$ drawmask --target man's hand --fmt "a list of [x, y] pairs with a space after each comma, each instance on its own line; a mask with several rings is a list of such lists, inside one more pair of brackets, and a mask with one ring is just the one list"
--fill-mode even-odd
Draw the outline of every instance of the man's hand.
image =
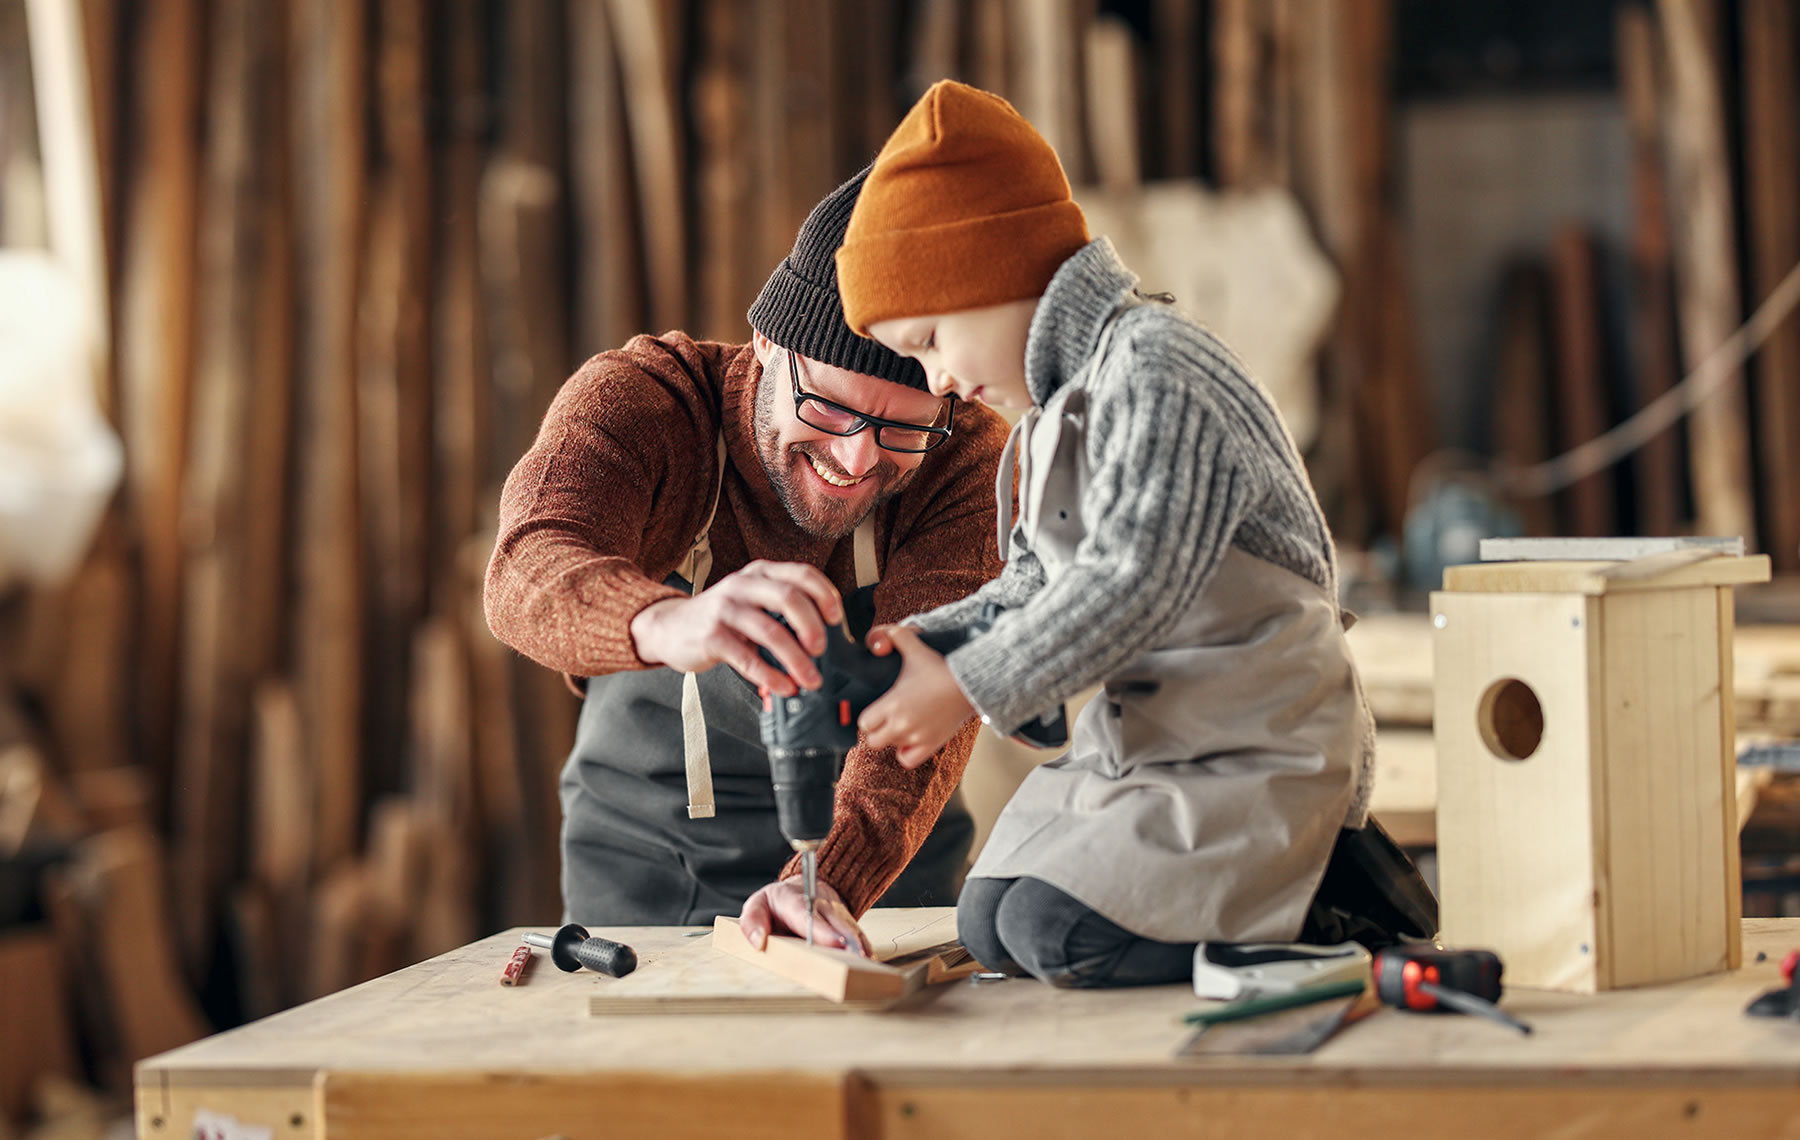
[[902, 672], [888, 692], [865, 709], [857, 723], [868, 744], [875, 748], [896, 747], [899, 764], [913, 769], [932, 757], [975, 712], [940, 654], [924, 644], [910, 626], [888, 625], [873, 629], [866, 640], [869, 649], [879, 657], [897, 649], [903, 657]]
[[[796, 683], [812, 690], [822, 681], [812, 659], [826, 648], [827, 626], [843, 621], [842, 599], [829, 579], [811, 564], [758, 561], [725, 577], [692, 598], [663, 600], [646, 607], [633, 618], [629, 628], [638, 656], [649, 664], [663, 664], [682, 672], [702, 672], [722, 663], [730, 666], [751, 683], [782, 697], [796, 694]], [[758, 646], [768, 649], [782, 665], [777, 669], [761, 657]], [[784, 628], [769, 612], [780, 614], [792, 629]]]
[[[797, 876], [762, 887], [746, 901], [739, 919], [740, 930], [754, 948], [764, 949], [771, 930], [804, 938], [807, 924], [803, 885]], [[849, 951], [864, 957], [872, 957], [872, 948], [838, 893], [827, 882], [818, 881], [813, 944]]]

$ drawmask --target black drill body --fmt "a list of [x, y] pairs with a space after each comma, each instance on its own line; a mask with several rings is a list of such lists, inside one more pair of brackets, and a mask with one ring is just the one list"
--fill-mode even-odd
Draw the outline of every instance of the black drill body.
[[[779, 825], [784, 837], [799, 850], [816, 846], [830, 833], [836, 784], [845, 755], [858, 741], [857, 718], [892, 686], [901, 671], [902, 658], [898, 651], [879, 657], [838, 628], [828, 629], [826, 652], [814, 658], [821, 680], [820, 688], [781, 698], [765, 692], [760, 720], [761, 741], [768, 751]], [[922, 642], [944, 655], [991, 627], [999, 609], [990, 606], [980, 619], [964, 627], [921, 636]], [[1063, 710], [1059, 708], [1022, 729], [1019, 738], [1040, 747], [1058, 747], [1067, 741]], [[770, 663], [780, 665], [766, 649], [761, 652]]]

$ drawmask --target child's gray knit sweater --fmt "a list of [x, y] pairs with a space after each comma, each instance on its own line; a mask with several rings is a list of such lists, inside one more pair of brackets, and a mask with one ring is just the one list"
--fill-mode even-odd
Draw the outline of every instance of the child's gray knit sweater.
[[1080, 562], [1049, 585], [1038, 557], [1015, 540], [1003, 574], [969, 597], [908, 621], [929, 632], [968, 622], [991, 600], [1010, 609], [991, 632], [950, 654], [947, 664], [979, 714], [1005, 733], [1117, 671], [1192, 605], [1231, 545], [1310, 579], [1335, 598], [1337, 583], [1333, 543], [1298, 452], [1269, 394], [1213, 335], [1165, 304], [1136, 304], [1120, 313], [1138, 283], [1106, 238], [1098, 238], [1061, 265], [1029, 326], [1025, 376], [1033, 401], [1040, 406], [1082, 370], [1110, 320], [1118, 320], [1104, 361], [1088, 373], [1087, 449], [1093, 475], [1080, 511], [1088, 527]]

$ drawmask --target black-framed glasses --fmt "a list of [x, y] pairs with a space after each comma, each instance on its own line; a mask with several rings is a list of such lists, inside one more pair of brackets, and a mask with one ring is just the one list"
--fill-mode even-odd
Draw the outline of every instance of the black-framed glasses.
[[870, 427], [875, 427], [877, 444], [885, 450], [906, 453], [927, 452], [951, 437], [954, 423], [954, 400], [946, 400], [947, 423], [943, 426], [921, 425], [884, 419], [846, 407], [823, 397], [806, 392], [801, 388], [795, 353], [789, 350], [788, 355], [796, 415], [804, 424], [835, 436], [852, 436]]

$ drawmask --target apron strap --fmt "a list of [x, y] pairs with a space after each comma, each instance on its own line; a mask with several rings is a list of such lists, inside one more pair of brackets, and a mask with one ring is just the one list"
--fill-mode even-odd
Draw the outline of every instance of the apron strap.
[[[1028, 463], [1029, 447], [1021, 447], [1021, 441], [1030, 433], [1030, 424], [1038, 418], [1039, 408], [1034, 405], [1025, 411], [1013, 426], [1005, 442], [996, 471], [995, 491], [997, 506], [996, 516], [998, 556], [1003, 562], [1009, 559], [1010, 535], [1013, 524], [1013, 495], [1015, 464], [1021, 461]], [[1029, 475], [1028, 471], [1021, 476], [1020, 487], [1026, 486]]]
[[[689, 818], [711, 818], [716, 814], [704, 715], [700, 700], [696, 674], [687, 671], [682, 678], [681, 707]], [[712, 563], [709, 536], [721, 493], [726, 461], [726, 446], [722, 433], [716, 439], [718, 479], [706, 520], [684, 559], [679, 571], [691, 584], [692, 594], [697, 596], [704, 588]]]
[[877, 563], [873, 512], [856, 527], [853, 538], [856, 581], [858, 589], [878, 584], [880, 578]]

